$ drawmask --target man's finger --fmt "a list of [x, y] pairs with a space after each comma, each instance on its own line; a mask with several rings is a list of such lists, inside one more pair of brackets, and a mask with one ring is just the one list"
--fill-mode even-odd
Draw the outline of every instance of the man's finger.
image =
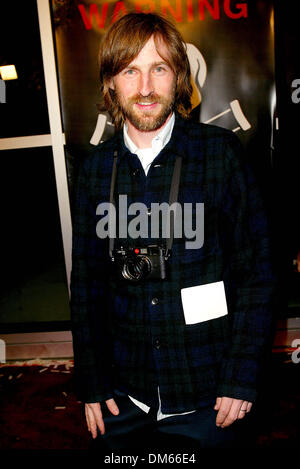
[[91, 432], [90, 426], [90, 422], [88, 410], [87, 406], [85, 406], [85, 412], [86, 420], [89, 433], [90, 432]]
[[228, 426], [232, 424], [238, 417], [239, 411], [243, 402], [242, 400], [235, 399], [226, 397], [222, 397], [218, 413], [216, 419], [216, 425], [223, 428]]
[[221, 398], [219, 397], [217, 397], [215, 407], [214, 405], [214, 410], [219, 410], [221, 402]]
[[247, 407], [247, 409], [246, 413], [249, 413], [251, 410], [252, 406], [252, 402], [248, 402]]
[[240, 419], [244, 418], [245, 415], [250, 412], [252, 407], [252, 403], [247, 401], [244, 401], [241, 407], [238, 417], [238, 419]]
[[[103, 419], [100, 404], [98, 409], [93, 409], [94, 411], [94, 415], [97, 427], [99, 428], [101, 434], [103, 435], [105, 432], [105, 427]], [[96, 434], [95, 439], [97, 435], [97, 431], [96, 429]]]
[[249, 405], [248, 401], [243, 401], [241, 407], [239, 411], [238, 416], [237, 418], [240, 419], [244, 418], [246, 413], [247, 413], [248, 403]]
[[221, 425], [223, 429], [224, 428], [230, 425], [236, 420], [237, 420], [240, 412], [241, 407], [243, 402], [242, 400], [232, 399], [231, 406], [226, 418]]
[[85, 409], [86, 418], [88, 429], [91, 433], [93, 438], [96, 438], [97, 434], [97, 427], [95, 419], [91, 408], [87, 405], [86, 404]]
[[119, 414], [119, 409], [114, 399], [113, 398], [106, 400], [106, 404], [108, 408], [112, 414], [117, 415]]
[[218, 413], [216, 419], [216, 424], [217, 426], [221, 426], [225, 420], [226, 419], [231, 407], [232, 402], [232, 398], [222, 397], [220, 401]]
[[237, 420], [240, 417], [238, 416], [242, 413], [240, 411], [242, 407], [243, 401], [239, 399], [233, 399], [232, 402], [231, 406], [230, 411], [227, 416], [222, 425], [223, 428], [227, 427]]
[[97, 438], [97, 426], [99, 429], [101, 434], [105, 434], [105, 428], [102, 416], [101, 408], [100, 403], [92, 403], [90, 404], [86, 404], [85, 407], [86, 413], [86, 417], [88, 428], [91, 433], [93, 438]]

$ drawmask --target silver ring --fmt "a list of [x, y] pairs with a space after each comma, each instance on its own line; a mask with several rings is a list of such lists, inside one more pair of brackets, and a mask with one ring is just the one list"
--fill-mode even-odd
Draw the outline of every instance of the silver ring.
[[240, 412], [247, 412], [247, 408], [246, 410], [240, 409]]

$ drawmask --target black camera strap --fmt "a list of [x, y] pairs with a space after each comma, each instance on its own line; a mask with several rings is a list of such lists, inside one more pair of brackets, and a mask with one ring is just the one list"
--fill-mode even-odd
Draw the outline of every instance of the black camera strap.
[[[179, 189], [180, 178], [182, 162], [182, 157], [177, 154], [176, 158], [173, 171], [171, 184], [169, 198], [169, 208], [172, 204], [177, 202]], [[174, 235], [174, 230], [176, 205], [175, 209], [170, 211], [170, 235], [167, 239], [166, 248], [165, 258], [168, 258], [172, 247]], [[117, 165], [118, 153], [115, 149], [113, 164], [111, 181], [110, 190], [110, 204], [115, 205], [114, 195], [117, 171]], [[110, 257], [113, 257], [114, 241], [114, 237], [109, 237], [109, 253]]]
[[[114, 196], [115, 186], [117, 171], [117, 165], [118, 153], [116, 149], [114, 152], [114, 156], [112, 173], [110, 189], [110, 205], [112, 204], [115, 208], [115, 203]], [[109, 253], [110, 257], [113, 257], [112, 253], [114, 248], [114, 237], [110, 237], [109, 240]], [[111, 212], [110, 210], [109, 221], [110, 227], [111, 225], [111, 220], [110, 222], [111, 216]]]
[[[171, 207], [173, 203], [177, 202], [178, 196], [179, 187], [181, 170], [182, 160], [181, 156], [177, 155], [174, 166], [171, 184], [169, 198], [169, 207]], [[175, 216], [176, 208], [177, 208], [175, 205], [175, 209], [170, 211], [170, 234], [169, 238], [167, 238], [165, 258], [168, 258], [172, 247], [174, 235]]]

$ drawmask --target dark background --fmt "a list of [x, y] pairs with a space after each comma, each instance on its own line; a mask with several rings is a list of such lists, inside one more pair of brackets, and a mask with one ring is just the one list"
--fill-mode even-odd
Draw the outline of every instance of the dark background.
[[[0, 242], [1, 275], [0, 292], [0, 333], [44, 330], [69, 330], [69, 302], [60, 223], [53, 158], [51, 147], [11, 150], [0, 151], [0, 207], [1, 219]], [[45, 134], [50, 134], [36, 0], [28, 0], [20, 2], [1, 2], [0, 51], [0, 65], [15, 64], [18, 75], [18, 80], [6, 81], [6, 103], [0, 103], [0, 138]]]
[[296, 104], [292, 100], [292, 93], [296, 90], [291, 86], [294, 80], [300, 78], [300, 62], [299, 55], [300, 33], [299, 25], [300, 9], [300, 1], [286, 2], [275, 0], [274, 4], [275, 14], [275, 68], [277, 103], [277, 113], [279, 120], [279, 130], [275, 132], [274, 147], [274, 188], [272, 192], [273, 222], [273, 235], [276, 242], [275, 256], [278, 260], [282, 294], [282, 302], [279, 313], [283, 317], [295, 317], [300, 315], [300, 273], [296, 272], [293, 263], [300, 249], [300, 198], [299, 194], [300, 158], [299, 138], [300, 122], [300, 103]]

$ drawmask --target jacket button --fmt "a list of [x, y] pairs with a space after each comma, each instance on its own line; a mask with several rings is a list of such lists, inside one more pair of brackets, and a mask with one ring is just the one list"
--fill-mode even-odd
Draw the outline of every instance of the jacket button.
[[159, 350], [158, 349], [162, 346], [161, 345], [160, 339], [155, 339], [154, 341], [154, 345], [155, 349]]
[[158, 298], [153, 298], [151, 302], [152, 305], [157, 305], [159, 301]]

